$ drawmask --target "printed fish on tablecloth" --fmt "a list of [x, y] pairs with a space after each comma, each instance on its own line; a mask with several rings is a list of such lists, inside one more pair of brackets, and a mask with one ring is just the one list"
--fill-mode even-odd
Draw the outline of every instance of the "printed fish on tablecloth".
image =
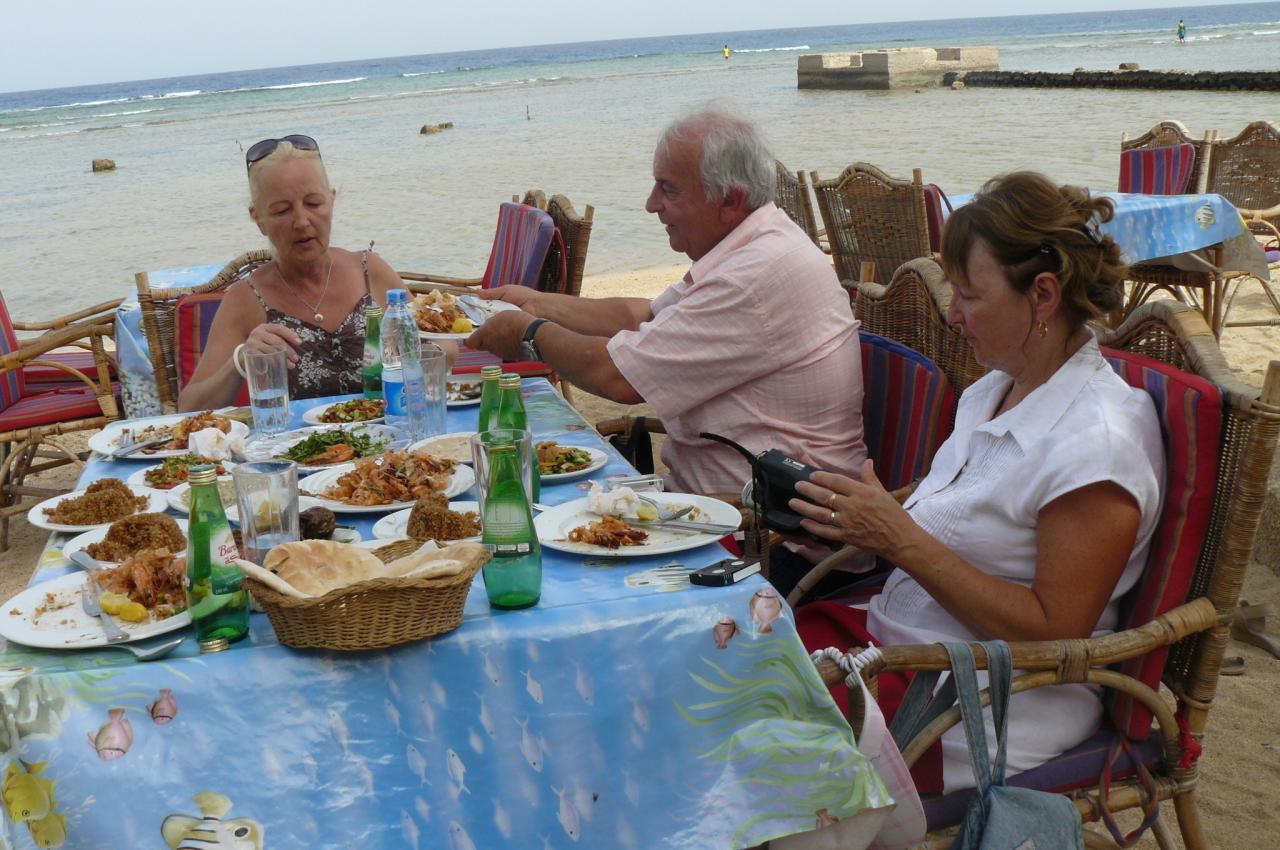
[[87, 733], [88, 743], [98, 754], [102, 760], [108, 761], [124, 757], [133, 743], [134, 735], [131, 723], [125, 715], [125, 710], [121, 708], [113, 708], [108, 711], [109, 720], [100, 727], [97, 734]]
[[45, 762], [28, 763], [20, 759], [8, 765], [3, 782], [3, 797], [7, 812], [14, 821], [25, 822], [37, 846], [43, 848], [55, 848], [64, 845], [67, 836], [65, 815], [56, 812], [57, 802], [54, 796], [55, 782], [40, 776], [46, 766]]
[[232, 806], [231, 800], [223, 794], [210, 791], [201, 791], [192, 796], [201, 813], [201, 817], [173, 814], [166, 817], [161, 826], [161, 832], [169, 850], [263, 850], [263, 827], [256, 821], [249, 818], [222, 819]]
[[171, 689], [164, 688], [160, 690], [158, 698], [146, 707], [154, 723], [158, 725], [163, 725], [172, 721], [178, 715], [178, 706]]

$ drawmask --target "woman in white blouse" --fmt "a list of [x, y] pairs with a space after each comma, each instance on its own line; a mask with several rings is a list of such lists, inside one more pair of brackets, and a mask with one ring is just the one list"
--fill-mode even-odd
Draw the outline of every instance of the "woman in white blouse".
[[[1105, 362], [1085, 321], [1120, 306], [1124, 268], [1117, 245], [1096, 228], [1113, 214], [1110, 202], [1025, 171], [995, 179], [950, 217], [943, 235], [942, 263], [954, 291], [947, 317], [971, 345], [979, 363], [993, 370], [962, 394], [954, 431], [938, 451], [928, 474], [902, 506], [882, 488], [867, 461], [858, 478], [822, 472], [797, 488], [804, 499], [791, 500], [811, 535], [872, 551], [897, 566], [865, 612], [832, 602], [802, 608], [797, 628], [815, 647], [838, 632], [884, 644], [993, 639], [1020, 641], [1087, 637], [1114, 630], [1119, 599], [1140, 577], [1160, 506], [1164, 477], [1163, 445], [1154, 407], [1148, 395], [1127, 385]], [[1084, 685], [1027, 691], [1014, 697], [1010, 713], [1010, 773], [1033, 768], [1093, 734], [1102, 716], [1099, 696]], [[922, 791], [973, 785], [964, 740], [956, 728], [941, 741], [941, 785], [929, 769], [916, 774]]]

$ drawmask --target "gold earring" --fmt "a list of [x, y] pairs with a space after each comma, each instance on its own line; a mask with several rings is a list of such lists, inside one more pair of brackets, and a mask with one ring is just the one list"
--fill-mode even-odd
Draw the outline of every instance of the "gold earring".
[[1037, 332], [1039, 337], [1043, 338], [1047, 336], [1049, 329], [1046, 321], [1040, 321], [1037, 326]]

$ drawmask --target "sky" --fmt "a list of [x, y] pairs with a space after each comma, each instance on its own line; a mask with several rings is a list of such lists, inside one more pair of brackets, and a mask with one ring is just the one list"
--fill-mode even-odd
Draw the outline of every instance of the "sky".
[[[1168, 0], [997, 0], [968, 0], [961, 8], [951, 0], [915, 0], [910, 5], [851, 3], [847, 0], [804, 0], [799, 4], [768, 0], [645, 0], [641, 2], [489, 0], [466, 2], [431, 0], [283, 0], [116, 0], [96, 3], [74, 0], [7, 0], [0, 2], [4, 47], [0, 52], [0, 91], [17, 91], [326, 62], [516, 46], [693, 33], [954, 18], [960, 8], [970, 17], [1021, 14], [1167, 7], [1179, 4]], [[1200, 0], [1199, 5], [1218, 5], [1239, 0]]]

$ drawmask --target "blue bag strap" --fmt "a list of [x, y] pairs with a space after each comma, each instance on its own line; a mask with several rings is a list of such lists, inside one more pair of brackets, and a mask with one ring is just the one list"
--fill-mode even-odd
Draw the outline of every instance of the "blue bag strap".
[[943, 644], [949, 656], [951, 669], [951, 679], [955, 681], [958, 701], [972, 768], [975, 777], [978, 799], [985, 799], [985, 792], [991, 784], [991, 764], [989, 758], [976, 673], [976, 667], [972, 652], [967, 644], [959, 642], [948, 642]]
[[956, 699], [953, 677], [948, 677], [935, 694], [934, 689], [942, 671], [919, 671], [914, 675], [890, 724], [890, 733], [899, 749], [904, 751], [924, 728], [954, 704]]

